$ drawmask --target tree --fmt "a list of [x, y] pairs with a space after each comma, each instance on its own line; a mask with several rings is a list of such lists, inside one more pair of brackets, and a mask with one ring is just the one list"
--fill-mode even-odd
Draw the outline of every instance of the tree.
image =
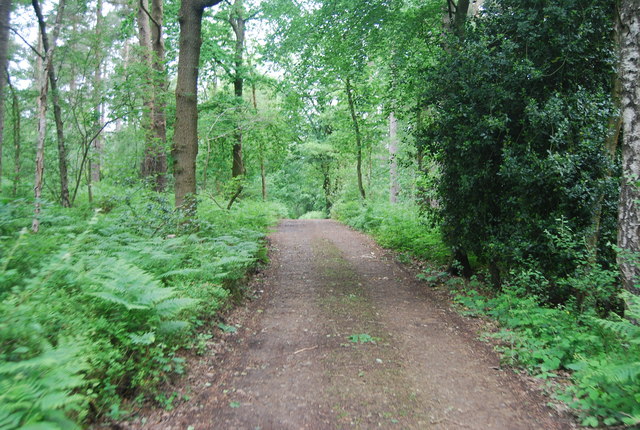
[[[614, 166], [605, 146], [609, 133], [607, 125], [614, 109], [610, 99], [612, 67], [612, 6], [598, 1], [563, 0], [561, 4], [534, 3], [528, 4], [513, 0], [497, 0], [488, 3], [482, 15], [466, 28], [464, 41], [453, 48], [443, 50], [439, 65], [433, 68], [426, 93], [432, 97], [430, 107], [435, 115], [428, 136], [434, 154], [441, 163], [442, 173], [439, 188], [445, 236], [450, 246], [473, 253], [492, 270], [495, 285], [499, 284], [501, 274], [515, 267], [533, 264], [549, 277], [564, 276], [576, 269], [575, 254], [561, 252], [554, 239], [570, 230], [578, 251], [593, 230], [593, 210], [598, 200], [604, 195], [603, 233], [598, 244], [601, 252], [607, 253], [606, 243], [612, 239], [614, 215], [611, 210], [615, 192], [615, 181], [609, 176]], [[561, 301], [571, 295], [571, 291], [551, 288], [546, 293], [554, 295], [553, 300]], [[600, 261], [606, 262], [607, 255], [600, 255]]]
[[5, 89], [8, 78], [8, 58], [7, 54], [9, 29], [10, 25], [10, 17], [12, 2], [11, 0], [7, 0], [0, 3], [0, 193], [2, 189], [3, 161], [2, 151], [4, 138], [4, 118], [5, 96]]
[[182, 0], [179, 13], [180, 32], [179, 47], [178, 74], [176, 88], [176, 116], [173, 153], [174, 159], [175, 193], [175, 207], [187, 207], [195, 210], [195, 200], [187, 197], [196, 193], [196, 171], [195, 166], [198, 149], [198, 141], [197, 130], [198, 122], [197, 99], [197, 87], [201, 42], [202, 17], [205, 9], [218, 4], [222, 0]]
[[619, 260], [623, 284], [626, 289], [636, 293], [640, 292], [638, 285], [640, 273], [640, 268], [637, 262], [637, 256], [640, 251], [640, 209], [638, 203], [640, 196], [639, 184], [640, 178], [640, 27], [640, 0], [621, 0], [620, 9], [620, 19], [622, 26], [622, 31], [620, 37], [620, 80], [622, 85], [621, 104], [623, 123], [622, 164], [623, 174], [620, 193], [619, 214], [618, 247], [623, 251]]
[[[59, 171], [60, 181], [60, 199], [62, 207], [70, 207], [71, 205], [69, 194], [67, 166], [67, 157], [64, 133], [64, 129], [58, 84], [56, 76], [56, 71], [53, 65], [53, 53], [55, 49], [60, 30], [65, 3], [65, 0], [61, 0], [58, 5], [58, 9], [55, 27], [53, 35], [50, 43], [47, 33], [46, 24], [38, 0], [32, 0], [32, 4], [37, 17], [46, 63], [44, 66], [48, 77], [51, 92], [55, 123], [58, 148]], [[44, 87], [46, 94], [50, 90]]]
[[394, 204], [397, 203], [397, 199], [399, 191], [399, 187], [397, 175], [398, 162], [397, 161], [398, 142], [397, 131], [397, 119], [392, 111], [389, 116], [389, 148], [390, 170], [390, 203]]
[[[44, 172], [44, 152], [46, 136], [46, 124], [47, 98], [49, 90], [49, 83], [56, 81], [51, 79], [53, 66], [53, 55], [56, 41], [59, 34], [62, 23], [62, 17], [65, 4], [65, 0], [60, 0], [53, 32], [53, 42], [51, 46], [48, 46], [44, 21], [38, 0], [32, 0], [32, 4], [38, 18], [41, 36], [40, 41], [45, 53], [44, 58], [39, 58], [40, 67], [38, 67], [40, 90], [38, 101], [38, 141], [36, 151], [36, 165], [35, 170], [34, 193], [35, 200], [34, 217], [32, 224], [32, 231], [36, 234], [39, 230], [40, 221], [39, 218], [41, 207], [41, 197]], [[67, 190], [66, 202], [69, 203]], [[64, 199], [62, 203], [64, 207]]]
[[145, 151], [142, 166], [142, 176], [152, 178], [155, 191], [163, 191], [166, 185], [166, 155], [165, 151], [166, 133], [165, 95], [167, 83], [164, 63], [165, 59], [165, 51], [162, 31], [163, 19], [163, 7], [162, 0], [152, 0], [150, 9], [148, 0], [139, 0], [137, 15], [139, 44], [140, 44], [143, 62], [148, 72], [145, 77], [147, 90], [144, 95], [145, 120], [143, 124], [145, 128]]

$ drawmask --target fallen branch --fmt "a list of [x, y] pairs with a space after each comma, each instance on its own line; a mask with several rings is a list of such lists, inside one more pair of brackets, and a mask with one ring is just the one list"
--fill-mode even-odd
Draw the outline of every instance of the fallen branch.
[[316, 346], [304, 348], [296, 351], [292, 354], [295, 355], [302, 352], [316, 349], [317, 347], [318, 349], [318, 345], [314, 345]]

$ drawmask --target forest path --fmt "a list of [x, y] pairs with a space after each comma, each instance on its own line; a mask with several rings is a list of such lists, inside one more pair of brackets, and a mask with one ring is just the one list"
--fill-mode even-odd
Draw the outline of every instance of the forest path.
[[499, 370], [499, 359], [486, 344], [479, 342], [467, 321], [450, 310], [446, 302], [415, 280], [415, 275], [367, 237], [331, 220], [284, 220], [271, 236], [270, 265], [256, 280], [264, 294], [230, 317], [240, 328], [237, 333], [227, 335], [223, 352], [207, 351], [186, 378], [192, 398], [172, 411], [153, 414], [138, 428], [171, 429], [338, 429], [342, 428], [439, 429], [571, 429], [571, 423], [558, 417], [544, 405], [544, 399], [529, 390], [524, 382], [511, 372]]

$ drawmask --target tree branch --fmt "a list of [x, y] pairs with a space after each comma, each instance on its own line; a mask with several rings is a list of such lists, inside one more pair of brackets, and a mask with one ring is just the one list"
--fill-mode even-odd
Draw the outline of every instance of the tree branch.
[[196, 7], [202, 10], [206, 8], [214, 6], [220, 3], [223, 0], [200, 0], [200, 1], [196, 3]]
[[257, 11], [253, 13], [243, 20], [246, 22], [250, 21], [250, 20], [254, 19], [262, 12], [261, 10], [257, 10]]
[[148, 17], [154, 24], [157, 28], [158, 30], [159, 36], [160, 38], [162, 27], [154, 18], [150, 12], [146, 9], [142, 0], [139, 1], [139, 6]]
[[19, 34], [17, 30], [12, 27], [9, 27], [9, 29], [25, 43], [33, 52], [41, 58], [44, 59], [45, 57], [42, 53], [38, 52], [37, 48], [36, 48], [29, 43], [26, 39]]

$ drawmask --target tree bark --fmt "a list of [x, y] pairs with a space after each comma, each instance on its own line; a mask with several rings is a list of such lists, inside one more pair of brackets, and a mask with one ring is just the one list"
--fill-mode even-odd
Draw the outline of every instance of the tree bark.
[[464, 32], [466, 19], [468, 14], [470, 1], [468, 0], [458, 0], [455, 11], [453, 23], [453, 29], [454, 33], [460, 38], [464, 38]]
[[[195, 211], [195, 199], [189, 199], [188, 196], [196, 194], [196, 159], [198, 151], [197, 128], [198, 123], [197, 100], [197, 90], [198, 72], [201, 44], [201, 34], [202, 18], [205, 8], [217, 4], [222, 0], [182, 0], [179, 12], [180, 33], [179, 44], [178, 74], [175, 93], [176, 97], [176, 116], [173, 151], [175, 184], [175, 201], [176, 207], [185, 207], [191, 211]], [[185, 200], [190, 200], [185, 206]]]
[[164, 41], [162, 36], [163, 14], [163, 5], [162, 0], [151, 0], [151, 8], [147, 0], [139, 0], [138, 15], [139, 43], [141, 48], [143, 62], [149, 72], [146, 77], [146, 96], [144, 102], [144, 108], [145, 148], [141, 171], [143, 177], [152, 178], [154, 190], [161, 192], [165, 190], [167, 164], [165, 148], [166, 144], [166, 109], [165, 94], [166, 90], [165, 55]]
[[[38, 57], [37, 69], [40, 74], [40, 90], [38, 100], [38, 139], [36, 149], [34, 192], [35, 201], [34, 205], [34, 218], [32, 224], [32, 231], [36, 234], [39, 230], [40, 222], [39, 217], [41, 210], [41, 201], [44, 172], [44, 154], [46, 135], [46, 121], [47, 101], [49, 89], [49, 83], [54, 82], [51, 78], [51, 71], [53, 68], [52, 59], [55, 46], [55, 41], [60, 31], [64, 6], [64, 0], [60, 0], [53, 35], [54, 42], [49, 50], [47, 45], [45, 25], [38, 0], [32, 0], [32, 5], [37, 16], [40, 28], [40, 34], [39, 43], [46, 54], [44, 60], [40, 57]], [[68, 189], [67, 191], [67, 203], [68, 201]]]
[[156, 150], [155, 155], [154, 175], [155, 179], [155, 190], [161, 192], [165, 190], [167, 181], [166, 175], [167, 171], [166, 144], [166, 103], [167, 79], [165, 67], [165, 48], [162, 30], [164, 15], [162, 0], [152, 0], [152, 7], [151, 14], [153, 22], [151, 26], [151, 37], [153, 57], [152, 65], [154, 74], [153, 82], [154, 104], [152, 123], [153, 136]]
[[8, 55], [7, 50], [9, 37], [8, 37], [10, 22], [10, 16], [12, 4], [12, 0], [5, 0], [0, 3], [0, 192], [2, 191], [3, 161], [2, 151], [4, 139], [4, 128], [5, 88], [8, 78]]
[[345, 81], [345, 88], [354, 129], [356, 141], [356, 147], [357, 167], [356, 165], [358, 187], [362, 199], [366, 199], [366, 194], [363, 186], [362, 175], [362, 140], [357, 116], [355, 108], [355, 104], [353, 96], [353, 90], [350, 79], [347, 77]]
[[47, 72], [50, 85], [57, 139], [60, 182], [60, 202], [63, 207], [70, 207], [67, 165], [67, 157], [65, 144], [64, 131], [58, 86], [55, 71], [52, 62], [58, 36], [60, 32], [62, 16], [64, 11], [65, 4], [65, 0], [60, 0], [58, 4], [58, 9], [53, 33], [51, 43], [49, 42], [46, 30], [46, 24], [42, 14], [40, 5], [38, 0], [32, 0], [32, 5], [37, 16], [42, 40], [43, 47], [47, 61], [45, 68]]
[[7, 83], [11, 91], [12, 97], [13, 136], [14, 154], [14, 168], [13, 191], [12, 196], [17, 197], [20, 180], [21, 162], [21, 113], [17, 94], [8, 78]]
[[[36, 65], [39, 87], [39, 96], [37, 100], [38, 122], [38, 137], [36, 147], [35, 169], [34, 190], [34, 217], [32, 223], [32, 231], [36, 234], [39, 230], [40, 222], [39, 218], [41, 210], [41, 197], [44, 173], [44, 155], [46, 135], [46, 120], [48, 85], [47, 72], [45, 68], [49, 63], [47, 58], [43, 59], [38, 56]], [[42, 45], [42, 37], [39, 37], [39, 49]]]
[[[259, 146], [260, 156], [261, 185], [262, 199], [264, 201], [266, 201], [267, 197], [266, 172], [265, 165], [264, 148], [264, 144], [261, 142]], [[253, 105], [256, 115], [258, 113], [257, 98], [256, 88], [255, 83], [252, 82], [251, 87], [252, 91], [252, 95]]]
[[[102, 89], [103, 85], [102, 68], [101, 40], [102, 24], [103, 19], [102, 14], [102, 10], [103, 0], [97, 0], [96, 7], [96, 23], [95, 27], [96, 39], [96, 46], [95, 53], [97, 60], [94, 71], [94, 92], [93, 96], [95, 107], [95, 122], [94, 127], [96, 131], [102, 129], [102, 125], [104, 121], [104, 112], [102, 102]], [[101, 177], [101, 155], [103, 150], [104, 142], [102, 133], [100, 133], [93, 143], [93, 153], [90, 162], [91, 182], [95, 183], [100, 181]]]
[[640, 211], [637, 203], [640, 198], [638, 183], [640, 179], [640, 0], [622, 0], [620, 7], [620, 17], [622, 28], [620, 44], [620, 79], [622, 87], [621, 98], [621, 107], [623, 122], [622, 161], [623, 174], [619, 205], [619, 217], [618, 246], [622, 251], [619, 257], [619, 262], [623, 284], [626, 289], [635, 293], [640, 292], [637, 285], [640, 269], [634, 260], [638, 260], [638, 256], [640, 252]]
[[152, 132], [153, 112], [154, 106], [152, 68], [152, 59], [151, 36], [150, 18], [148, 12], [148, 0], [138, 0], [137, 20], [138, 32], [138, 39], [140, 50], [140, 55], [144, 69], [143, 86], [144, 84], [143, 97], [142, 129], [143, 128], [145, 137], [144, 156], [141, 167], [141, 174], [143, 178], [153, 177], [154, 155], [154, 144]]
[[398, 143], [397, 136], [397, 120], [393, 111], [389, 116], [389, 146], [390, 168], [390, 203], [394, 204], [397, 203], [397, 198], [399, 191], [399, 187], [397, 177], [397, 147]]
[[[244, 79], [243, 72], [245, 35], [245, 27], [246, 21], [243, 15], [243, 0], [234, 0], [229, 22], [235, 34], [234, 69], [234, 95], [240, 99], [243, 97]], [[242, 129], [238, 126], [235, 133], [236, 142], [233, 146], [233, 154], [232, 177], [238, 177], [245, 174], [245, 170], [242, 151], [243, 137]]]

